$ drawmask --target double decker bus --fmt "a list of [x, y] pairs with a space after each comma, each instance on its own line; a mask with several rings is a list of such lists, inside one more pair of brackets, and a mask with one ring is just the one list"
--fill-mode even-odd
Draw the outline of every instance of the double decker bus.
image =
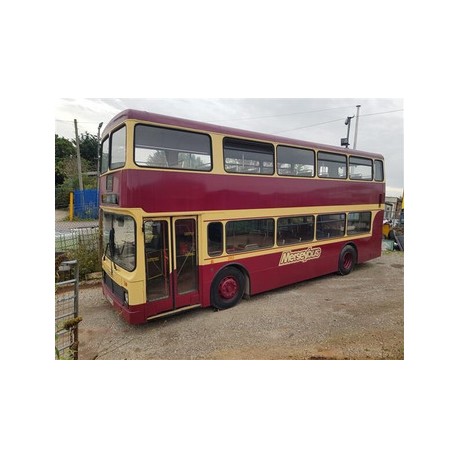
[[382, 155], [236, 129], [135, 110], [125, 110], [111, 120], [102, 133], [100, 183], [100, 217], [103, 251], [102, 262], [104, 295], [127, 321], [134, 324], [192, 308], [213, 306], [219, 310], [234, 306], [243, 297], [335, 272], [348, 275], [356, 264], [380, 257], [385, 194], [384, 163]]

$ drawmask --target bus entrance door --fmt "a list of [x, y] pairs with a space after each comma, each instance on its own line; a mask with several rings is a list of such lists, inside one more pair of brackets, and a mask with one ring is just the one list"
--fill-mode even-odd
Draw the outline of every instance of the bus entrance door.
[[174, 292], [175, 308], [197, 304], [199, 302], [198, 285], [197, 245], [197, 222], [195, 217], [179, 218], [173, 218], [174, 230], [174, 267], [173, 271], [174, 277]]
[[146, 312], [146, 316], [150, 316], [159, 313], [173, 309], [173, 298], [171, 280], [170, 282], [171, 275], [170, 228], [170, 221], [165, 218], [160, 220], [148, 220], [144, 221], [145, 252], [146, 276], [146, 295], [147, 301]]
[[147, 300], [146, 315], [150, 316], [199, 303], [198, 284], [197, 247], [196, 217], [191, 217], [181, 218], [149, 219], [144, 221], [146, 277], [146, 292]]

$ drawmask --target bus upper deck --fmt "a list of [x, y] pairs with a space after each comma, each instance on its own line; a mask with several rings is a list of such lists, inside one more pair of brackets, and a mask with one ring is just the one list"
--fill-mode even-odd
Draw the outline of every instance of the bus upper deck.
[[383, 156], [375, 154], [213, 125], [183, 119], [131, 110], [123, 112], [107, 125], [103, 135], [100, 186], [103, 204], [112, 204], [124, 207], [140, 207], [149, 212], [191, 211], [200, 210], [300, 207], [312, 205], [319, 200], [324, 205], [333, 205], [384, 202], [384, 185]]

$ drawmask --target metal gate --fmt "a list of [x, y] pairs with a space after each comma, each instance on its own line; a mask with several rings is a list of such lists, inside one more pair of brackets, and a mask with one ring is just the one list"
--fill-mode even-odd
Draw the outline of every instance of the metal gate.
[[55, 283], [55, 359], [78, 359], [78, 323], [82, 320], [78, 315], [79, 270], [77, 260], [71, 261], [64, 261], [57, 267], [56, 275], [57, 279], [65, 278], [66, 279]]

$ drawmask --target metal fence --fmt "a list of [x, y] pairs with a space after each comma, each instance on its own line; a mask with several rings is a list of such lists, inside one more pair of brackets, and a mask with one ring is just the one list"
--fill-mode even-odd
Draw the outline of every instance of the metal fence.
[[83, 191], [75, 190], [74, 193], [74, 213], [77, 218], [84, 219], [98, 219], [99, 210], [98, 201], [99, 203], [98, 193], [98, 189], [88, 189]]
[[56, 259], [56, 280], [60, 280], [55, 283], [55, 359], [78, 359], [78, 324], [81, 319], [78, 314], [79, 278], [79, 272], [78, 263], [76, 260], [60, 262]]
[[[60, 188], [55, 188], [55, 206], [56, 210], [68, 210], [71, 206], [73, 210], [72, 212], [75, 218], [82, 220], [93, 219], [97, 219], [99, 214], [99, 194], [97, 189], [74, 190], [64, 189]], [[70, 194], [73, 194], [73, 201], [71, 198]]]
[[[74, 251], [79, 249], [92, 250], [98, 250], [98, 240], [99, 230], [98, 226], [92, 227], [67, 227], [65, 232], [55, 232], [55, 253]], [[62, 221], [59, 225], [60, 229], [64, 229], [64, 224]]]

